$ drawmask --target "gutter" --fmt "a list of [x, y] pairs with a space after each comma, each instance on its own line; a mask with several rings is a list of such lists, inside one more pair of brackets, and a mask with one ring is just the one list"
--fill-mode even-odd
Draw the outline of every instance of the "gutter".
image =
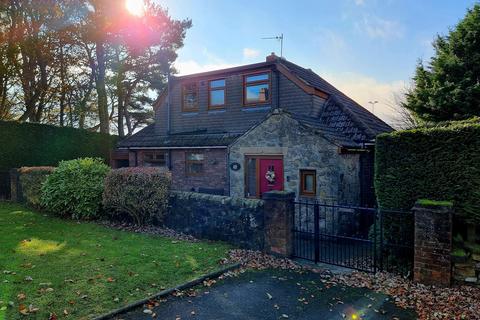
[[228, 146], [182, 146], [180, 147], [135, 147], [121, 148], [117, 148], [120, 150], [124, 149], [131, 150], [148, 150], [155, 149], [160, 150], [179, 149], [228, 149]]

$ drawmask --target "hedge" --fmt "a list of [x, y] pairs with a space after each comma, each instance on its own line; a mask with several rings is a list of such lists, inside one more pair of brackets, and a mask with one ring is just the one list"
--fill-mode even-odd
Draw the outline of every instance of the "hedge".
[[41, 190], [41, 205], [46, 210], [57, 215], [64, 217], [70, 217], [76, 219], [91, 220], [99, 217], [101, 210], [102, 195], [104, 190], [104, 180], [110, 169], [100, 158], [84, 158], [72, 160], [61, 161], [58, 166], [46, 179], [42, 185]]
[[68, 160], [85, 157], [99, 157], [109, 164], [110, 156], [110, 152], [114, 147], [118, 137], [67, 127], [61, 127], [32, 123], [21, 123], [10, 121], [0, 121], [0, 171], [27, 166], [56, 166], [61, 160]]
[[411, 209], [418, 199], [428, 199], [442, 201], [453, 201], [456, 212], [468, 222], [480, 222], [480, 124], [476, 121], [465, 121], [456, 123], [449, 122], [443, 126], [402, 131], [379, 135], [376, 144], [375, 175], [375, 188], [379, 208], [407, 210]]
[[55, 167], [23, 167], [18, 170], [19, 178], [19, 182], [21, 186], [22, 198], [26, 204], [32, 207], [37, 209], [41, 208], [41, 189], [42, 185], [50, 174], [54, 171]]
[[127, 215], [132, 221], [138, 225], [144, 225], [148, 223], [161, 224], [166, 213], [170, 192], [171, 178], [171, 173], [158, 168], [146, 167], [134, 167], [130, 168], [123, 168], [110, 171], [105, 180], [105, 188], [103, 196], [103, 203], [104, 207], [110, 214], [114, 220], [121, 220], [122, 216]]

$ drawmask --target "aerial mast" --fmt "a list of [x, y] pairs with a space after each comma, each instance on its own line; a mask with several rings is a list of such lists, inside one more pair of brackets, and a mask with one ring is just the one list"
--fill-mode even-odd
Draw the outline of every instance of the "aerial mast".
[[276, 40], [280, 42], [280, 56], [283, 57], [283, 44], [284, 36], [282, 32], [281, 35], [272, 37], [265, 37], [260, 39], [269, 40]]

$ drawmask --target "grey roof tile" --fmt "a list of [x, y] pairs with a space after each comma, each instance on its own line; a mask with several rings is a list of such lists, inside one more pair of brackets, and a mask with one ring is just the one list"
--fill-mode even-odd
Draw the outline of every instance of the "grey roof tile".
[[327, 93], [330, 95], [329, 104], [335, 104], [343, 108], [345, 112], [350, 113], [353, 123], [342, 122], [345, 115], [342, 111], [335, 116], [330, 114], [322, 115], [322, 121], [331, 126], [338, 127], [337, 123], [344, 132], [352, 133], [348, 127], [353, 126], [361, 129], [362, 133], [356, 133], [357, 136], [364, 135], [366, 140], [374, 139], [377, 134], [394, 131], [391, 127], [383, 121], [357, 103], [311, 70], [299, 66], [287, 60], [281, 58], [277, 60], [292, 72], [296, 76], [310, 85]]
[[218, 133], [194, 132], [178, 134], [164, 135], [159, 135], [155, 134], [155, 129], [154, 125], [149, 125], [137, 133], [119, 142], [118, 147], [123, 148], [160, 147], [209, 147], [228, 146], [240, 136], [240, 134]]

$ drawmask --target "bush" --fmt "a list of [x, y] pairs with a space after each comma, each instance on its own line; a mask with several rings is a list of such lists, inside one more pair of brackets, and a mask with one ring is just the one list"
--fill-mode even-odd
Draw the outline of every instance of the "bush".
[[12, 121], [0, 121], [0, 145], [2, 149], [0, 153], [0, 170], [7, 170], [24, 166], [57, 166], [60, 161], [88, 157], [99, 157], [109, 164], [110, 154], [117, 141], [117, 137], [105, 134], [90, 132], [86, 130], [33, 123], [20, 123]]
[[439, 201], [446, 200], [453, 200], [456, 212], [468, 222], [480, 222], [480, 216], [480, 153], [480, 124], [475, 121], [464, 121], [459, 123], [451, 122], [443, 126], [395, 132], [378, 136], [376, 145], [375, 186], [378, 203], [381, 208], [407, 210], [411, 209], [418, 199], [426, 198]]
[[113, 170], [109, 173], [105, 181], [105, 190], [103, 196], [103, 206], [114, 216], [118, 217], [126, 213], [136, 224], [142, 225], [148, 223], [162, 223], [168, 205], [170, 185], [171, 181], [170, 173], [157, 168], [133, 167]]
[[58, 167], [46, 180], [42, 187], [42, 204], [48, 211], [61, 216], [67, 216], [79, 219], [92, 219], [98, 217], [101, 207], [102, 195], [104, 188], [104, 178], [111, 169], [103, 163], [102, 159], [96, 158], [84, 158], [60, 162]]
[[23, 167], [18, 170], [20, 186], [21, 186], [23, 200], [30, 206], [37, 208], [41, 208], [41, 189], [42, 185], [46, 180], [49, 175], [54, 171], [55, 167]]

